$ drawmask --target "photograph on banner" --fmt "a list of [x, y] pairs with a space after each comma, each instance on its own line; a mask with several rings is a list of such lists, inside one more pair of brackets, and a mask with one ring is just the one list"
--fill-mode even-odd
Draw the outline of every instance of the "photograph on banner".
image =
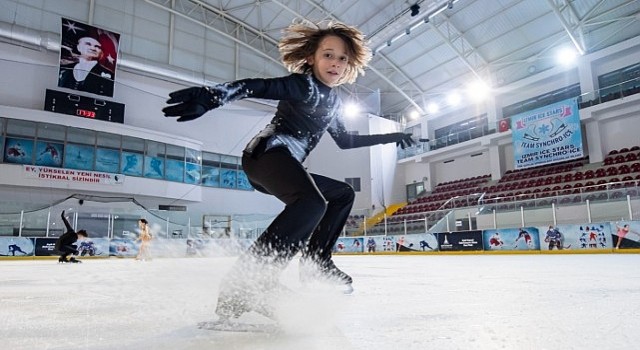
[[38, 141], [36, 144], [36, 157], [35, 164], [37, 165], [55, 167], [62, 167], [62, 158], [64, 146], [63, 144], [50, 142]]
[[613, 222], [610, 224], [612, 236], [612, 246], [616, 249], [630, 249], [628, 248], [640, 249], [640, 221], [621, 221], [619, 222]]
[[79, 241], [75, 244], [78, 246], [78, 256], [93, 256], [108, 257], [110, 249], [110, 240], [107, 238], [92, 238], [91, 237]]
[[109, 253], [110, 256], [125, 257], [135, 257], [138, 253], [138, 247], [133, 239], [124, 239], [116, 238], [110, 240]]
[[364, 237], [353, 237], [355, 238], [347, 237], [340, 237], [334, 246], [334, 252], [339, 253], [362, 253], [364, 248]]
[[164, 159], [160, 157], [144, 156], [144, 177], [151, 178], [160, 179], [164, 179]]
[[500, 250], [504, 251], [515, 250], [540, 250], [540, 245], [539, 232], [538, 228], [532, 227], [524, 227], [520, 228], [514, 228], [498, 229], [484, 230], [482, 233], [484, 250], [489, 251], [493, 251]]
[[65, 150], [64, 163], [64, 168], [70, 169], [85, 170], [93, 170], [94, 161], [95, 157], [94, 152], [94, 148], [93, 146], [77, 144], [67, 143]]
[[240, 170], [239, 170], [237, 174], [237, 187], [238, 189], [247, 190], [252, 190], [253, 188], [249, 182], [248, 178], [245, 172]]
[[542, 226], [539, 228], [541, 243], [541, 250], [558, 250], [569, 249], [573, 250], [598, 249], [612, 249], [611, 228], [609, 223], [584, 223], [582, 224], [566, 224]]
[[16, 138], [11, 138], [7, 137], [6, 139], [4, 151], [4, 162], [8, 163], [25, 164], [32, 164], [33, 160], [34, 141], [32, 140]]
[[395, 235], [396, 247], [396, 252], [421, 252], [438, 251], [438, 243], [436, 234], [427, 234]]
[[438, 249], [441, 251], [470, 251], [483, 250], [482, 239], [482, 231], [478, 230], [450, 232], [437, 233], [438, 245]]
[[0, 237], [0, 256], [33, 256], [35, 251], [34, 240], [30, 238], [20, 237]]
[[367, 237], [363, 237], [364, 245], [363, 251], [366, 253], [373, 253], [382, 251], [383, 247], [384, 241], [385, 236], [365, 236]]
[[576, 98], [571, 98], [541, 108], [511, 116], [512, 138], [515, 170], [581, 158], [583, 154], [582, 139], [580, 123], [580, 117]]
[[203, 186], [212, 187], [220, 187], [220, 168], [216, 167], [206, 166], [202, 166], [202, 175], [201, 182]]
[[220, 172], [221, 183], [221, 187], [224, 188], [236, 188], [237, 184], [237, 171], [233, 169], [228, 169], [222, 168]]
[[185, 166], [185, 162], [180, 160], [168, 159], [166, 160], [165, 171], [166, 171], [165, 178], [167, 180], [177, 182], [183, 182], [184, 178]]
[[191, 163], [187, 162], [185, 165], [185, 177], [184, 182], [190, 184], [200, 184], [201, 175], [201, 165], [195, 163]]
[[120, 153], [118, 150], [106, 148], [96, 148], [96, 155], [95, 170], [98, 171], [112, 173], [116, 173], [116, 174], [120, 172], [119, 164], [120, 160]]
[[59, 61], [58, 86], [104, 96], [113, 97], [120, 34], [69, 19], [61, 18], [61, 47]]
[[143, 157], [141, 153], [125, 152], [123, 151], [121, 155], [121, 173], [127, 175], [142, 176]]

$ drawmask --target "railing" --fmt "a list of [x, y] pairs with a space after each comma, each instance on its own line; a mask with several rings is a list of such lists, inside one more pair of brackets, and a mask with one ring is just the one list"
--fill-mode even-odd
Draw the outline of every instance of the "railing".
[[[518, 211], [538, 209], [549, 209], [553, 207], [570, 206], [588, 206], [593, 203], [602, 203], [621, 202], [633, 200], [640, 200], [640, 180], [616, 182], [573, 189], [557, 190], [521, 195], [507, 196], [484, 199], [483, 194], [474, 194], [453, 197], [443, 204], [438, 210], [403, 214], [385, 218], [379, 223], [365, 230], [351, 233], [355, 235], [402, 235], [435, 232], [446, 232], [457, 231], [461, 229], [457, 225], [460, 221], [466, 221], [464, 229], [472, 229], [470, 222], [479, 215], [485, 215], [494, 214], [499, 216]], [[623, 205], [624, 209], [620, 209], [610, 214], [600, 213], [599, 219], [616, 220], [626, 217], [630, 220], [639, 215], [640, 208], [633, 209], [627, 205]], [[589, 222], [591, 214], [587, 208], [580, 218], [571, 218], [574, 222]], [[564, 221], [562, 217], [556, 220]]]

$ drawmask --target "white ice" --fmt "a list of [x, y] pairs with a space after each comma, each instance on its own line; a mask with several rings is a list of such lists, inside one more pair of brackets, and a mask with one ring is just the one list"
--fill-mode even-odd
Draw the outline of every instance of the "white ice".
[[[220, 279], [233, 262], [234, 258], [155, 259], [144, 263], [128, 259], [88, 259], [82, 264], [57, 264], [55, 260], [0, 260], [0, 349], [11, 349], [358, 349], [638, 349], [640, 326], [640, 273], [638, 256], [634, 254], [599, 254], [595, 255], [454, 255], [335, 256], [336, 264], [353, 276], [355, 292], [346, 296], [322, 284], [313, 289], [298, 283], [297, 260], [283, 273], [282, 281], [297, 292], [277, 303], [283, 331], [277, 334], [231, 333], [197, 329], [198, 322], [212, 320]], [[265, 322], [259, 315], [246, 315], [243, 320], [249, 322]]]

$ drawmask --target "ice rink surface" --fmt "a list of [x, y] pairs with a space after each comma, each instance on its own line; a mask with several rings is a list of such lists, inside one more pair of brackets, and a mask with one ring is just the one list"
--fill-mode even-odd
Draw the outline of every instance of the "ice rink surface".
[[[355, 292], [348, 296], [322, 284], [301, 285], [298, 281], [297, 259], [283, 273], [282, 282], [295, 291], [277, 303], [281, 331], [275, 334], [218, 332], [196, 328], [199, 322], [213, 320], [217, 291], [221, 278], [235, 258], [156, 259], [142, 263], [129, 259], [86, 259], [83, 264], [59, 264], [54, 260], [0, 260], [0, 348], [5, 349], [321, 349], [394, 349], [640, 349], [640, 257], [636, 254], [553, 255], [392, 255], [335, 256], [336, 264], [354, 277]], [[240, 320], [248, 322], [270, 322], [258, 315], [245, 315]]]

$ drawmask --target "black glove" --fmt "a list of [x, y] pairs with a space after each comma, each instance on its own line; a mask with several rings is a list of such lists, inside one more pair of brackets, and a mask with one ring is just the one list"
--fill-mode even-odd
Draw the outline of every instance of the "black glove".
[[223, 90], [209, 87], [191, 87], [170, 93], [167, 104], [174, 104], [174, 105], [163, 108], [163, 112], [166, 117], [180, 117], [176, 120], [180, 122], [192, 120], [198, 118], [210, 110], [219, 107], [223, 105]]
[[416, 144], [416, 141], [412, 138], [412, 134], [400, 133], [393, 133], [397, 146], [399, 146], [403, 149], [407, 148], [405, 147], [410, 147]]

